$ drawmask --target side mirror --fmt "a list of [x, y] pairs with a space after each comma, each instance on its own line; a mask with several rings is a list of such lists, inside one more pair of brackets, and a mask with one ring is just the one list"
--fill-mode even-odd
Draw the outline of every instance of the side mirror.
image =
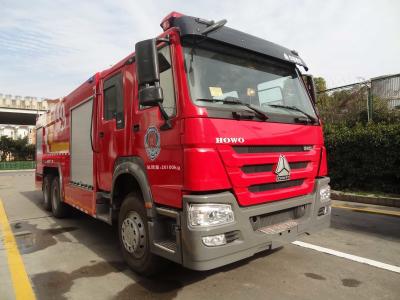
[[160, 86], [160, 76], [158, 56], [156, 44], [156, 39], [149, 39], [136, 43], [135, 48], [135, 52], [136, 72], [138, 84], [138, 93], [139, 103], [144, 106], [156, 106], [163, 102], [163, 94], [162, 89]]
[[312, 102], [316, 105], [317, 99], [315, 84], [313, 78], [313, 76], [308, 74], [302, 74], [303, 80], [306, 87], [311, 97]]

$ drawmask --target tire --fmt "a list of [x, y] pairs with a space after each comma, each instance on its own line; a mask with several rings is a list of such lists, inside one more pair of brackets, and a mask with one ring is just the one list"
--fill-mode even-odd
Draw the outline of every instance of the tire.
[[67, 215], [68, 211], [68, 205], [61, 201], [61, 193], [59, 179], [58, 177], [54, 177], [52, 181], [51, 190], [51, 201], [52, 211], [53, 215], [57, 218], [63, 218]]
[[51, 189], [52, 179], [53, 179], [51, 175], [46, 175], [43, 180], [43, 206], [45, 210], [50, 211], [52, 210], [51, 195]]
[[143, 200], [138, 195], [131, 193], [126, 196], [120, 209], [118, 224], [118, 231], [121, 251], [126, 262], [133, 271], [144, 276], [150, 276], [155, 274], [162, 268], [163, 264], [162, 258], [155, 255], [150, 252], [150, 247], [148, 223], [147, 215], [143, 204]]

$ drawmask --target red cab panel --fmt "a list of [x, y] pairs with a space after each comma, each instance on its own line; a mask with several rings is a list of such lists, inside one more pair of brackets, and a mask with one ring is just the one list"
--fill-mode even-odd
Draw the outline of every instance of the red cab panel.
[[[240, 205], [246, 206], [290, 198], [311, 193], [314, 187], [314, 179], [317, 175], [322, 144], [322, 134], [320, 126], [309, 126], [290, 124], [199, 118], [186, 120], [184, 143], [188, 147], [207, 147], [209, 153], [216, 149], [225, 169], [226, 174], [221, 174], [219, 164], [212, 160], [207, 165], [210, 170], [205, 174], [211, 174], [207, 181], [209, 186], [213, 182], [220, 184], [222, 177], [224, 184], [227, 176]], [[290, 177], [284, 181], [279, 181], [277, 171], [278, 163], [281, 156], [285, 158], [290, 167]], [[190, 172], [191, 163], [185, 171]], [[211, 173], [215, 167], [217, 172]], [[201, 170], [208, 169], [204, 166]], [[193, 157], [191, 161], [197, 161]]]

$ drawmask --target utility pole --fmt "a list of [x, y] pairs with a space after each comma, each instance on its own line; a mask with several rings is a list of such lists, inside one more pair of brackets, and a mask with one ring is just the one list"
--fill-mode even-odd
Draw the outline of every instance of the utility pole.
[[374, 121], [373, 120], [373, 106], [372, 87], [371, 83], [368, 87], [368, 97], [367, 101], [368, 117], [368, 122]]

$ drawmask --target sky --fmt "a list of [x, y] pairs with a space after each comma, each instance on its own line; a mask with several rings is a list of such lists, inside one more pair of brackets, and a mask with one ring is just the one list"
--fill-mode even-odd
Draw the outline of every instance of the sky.
[[104, 1], [67, 0], [0, 0], [0, 93], [7, 94], [53, 98], [65, 96], [96, 72], [108, 68], [133, 51], [135, 43], [141, 40], [157, 36], [161, 31], [159, 24], [163, 17], [172, 11], [212, 20], [228, 19], [228, 26], [298, 51], [309, 67], [309, 73], [326, 79], [329, 88], [383, 75], [400, 73], [400, 0], [326, 0], [322, 1], [278, 0], [252, 1], [204, 0], [200, 1], [178, 0], [159, 1], [151, 0], [142, 1], [126, 0]]

